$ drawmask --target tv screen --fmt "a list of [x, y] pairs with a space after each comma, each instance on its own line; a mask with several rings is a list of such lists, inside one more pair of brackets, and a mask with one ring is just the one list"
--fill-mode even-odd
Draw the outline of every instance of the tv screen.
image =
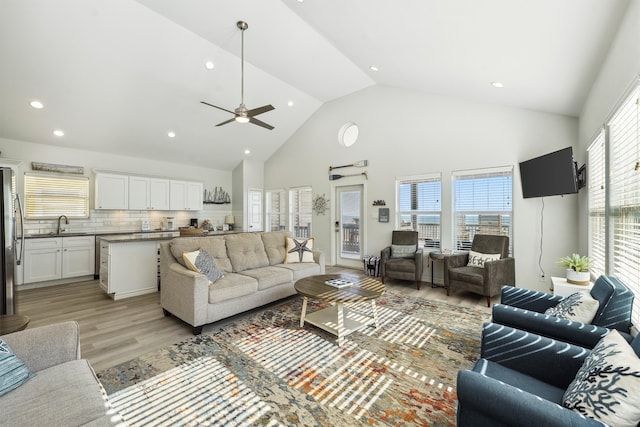
[[529, 198], [578, 193], [578, 188], [576, 173], [576, 168], [572, 153], [572, 148], [570, 147], [525, 161], [520, 163], [520, 170], [523, 198]]

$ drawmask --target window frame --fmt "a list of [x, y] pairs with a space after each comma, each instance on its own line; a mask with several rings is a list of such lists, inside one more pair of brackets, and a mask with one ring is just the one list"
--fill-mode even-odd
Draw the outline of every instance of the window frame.
[[[291, 187], [288, 191], [288, 229], [291, 233], [293, 237], [300, 238], [307, 238], [312, 236], [312, 215], [313, 199], [311, 186], [302, 186], [298, 187]], [[309, 221], [304, 221], [307, 217]], [[301, 221], [302, 218], [305, 226]], [[297, 201], [293, 199], [297, 197]]]
[[[287, 192], [283, 189], [275, 189], [265, 191], [265, 206], [266, 210], [265, 215], [265, 231], [281, 231], [287, 229]], [[277, 206], [275, 206], [276, 202], [273, 197], [277, 194]]]
[[[397, 230], [411, 230], [418, 231], [419, 235], [419, 240], [423, 240], [423, 246], [436, 250], [441, 248], [442, 244], [442, 174], [440, 172], [417, 175], [397, 177], [395, 185], [396, 191], [396, 212], [395, 221]], [[429, 184], [432, 183], [437, 183], [435, 191], [431, 192], [427, 191], [421, 195], [417, 187], [421, 184]], [[409, 205], [408, 209], [404, 208], [403, 185], [411, 185]], [[420, 223], [420, 216], [437, 216], [437, 223]], [[435, 209], [420, 209], [418, 205], [422, 204], [430, 205]], [[412, 216], [409, 223], [403, 222], [403, 217]]]
[[[31, 172], [24, 172], [24, 220], [35, 220], [56, 219], [62, 215], [66, 215], [70, 219], [90, 219], [90, 178], [83, 175], [76, 175], [52, 173]], [[78, 192], [75, 194], [70, 194], [73, 190]]]

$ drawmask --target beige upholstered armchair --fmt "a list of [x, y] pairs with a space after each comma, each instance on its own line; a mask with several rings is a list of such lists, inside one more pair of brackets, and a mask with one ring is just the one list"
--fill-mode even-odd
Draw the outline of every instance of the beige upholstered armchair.
[[[449, 296], [451, 290], [463, 290], [486, 296], [487, 306], [491, 307], [491, 297], [501, 293], [502, 286], [515, 284], [515, 259], [508, 256], [509, 244], [508, 236], [489, 235], [475, 234], [470, 252], [444, 256], [444, 284]], [[493, 260], [489, 258], [498, 258]]]
[[380, 267], [382, 283], [384, 283], [385, 277], [396, 279], [415, 281], [418, 290], [420, 289], [420, 285], [423, 269], [423, 249], [419, 248], [418, 231], [398, 230], [392, 232], [392, 245], [381, 250]]

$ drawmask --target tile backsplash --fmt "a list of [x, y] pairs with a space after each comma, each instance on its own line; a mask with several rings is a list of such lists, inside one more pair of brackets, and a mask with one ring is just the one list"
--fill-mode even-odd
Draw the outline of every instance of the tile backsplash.
[[[173, 217], [174, 228], [189, 226], [191, 218], [197, 218], [200, 225], [204, 220], [208, 220], [214, 225], [223, 225], [225, 215], [229, 215], [232, 211], [217, 210], [213, 211], [205, 209], [201, 211], [145, 211], [125, 210], [121, 211], [101, 210], [91, 210], [89, 219], [69, 219], [69, 225], [62, 223], [67, 232], [74, 233], [95, 232], [99, 233], [110, 232], [137, 232], [142, 230], [142, 221], [149, 220], [150, 230], [159, 230], [166, 226], [166, 217]], [[46, 220], [24, 220], [25, 235], [46, 234], [57, 231], [58, 222], [56, 218]], [[236, 218], [236, 224], [240, 219]]]

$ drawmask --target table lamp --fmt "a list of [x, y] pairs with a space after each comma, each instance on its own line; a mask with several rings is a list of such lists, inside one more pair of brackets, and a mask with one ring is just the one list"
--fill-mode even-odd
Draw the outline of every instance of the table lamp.
[[233, 226], [235, 222], [235, 219], [233, 215], [226, 215], [224, 220], [225, 224], [229, 225], [229, 230], [233, 230]]

